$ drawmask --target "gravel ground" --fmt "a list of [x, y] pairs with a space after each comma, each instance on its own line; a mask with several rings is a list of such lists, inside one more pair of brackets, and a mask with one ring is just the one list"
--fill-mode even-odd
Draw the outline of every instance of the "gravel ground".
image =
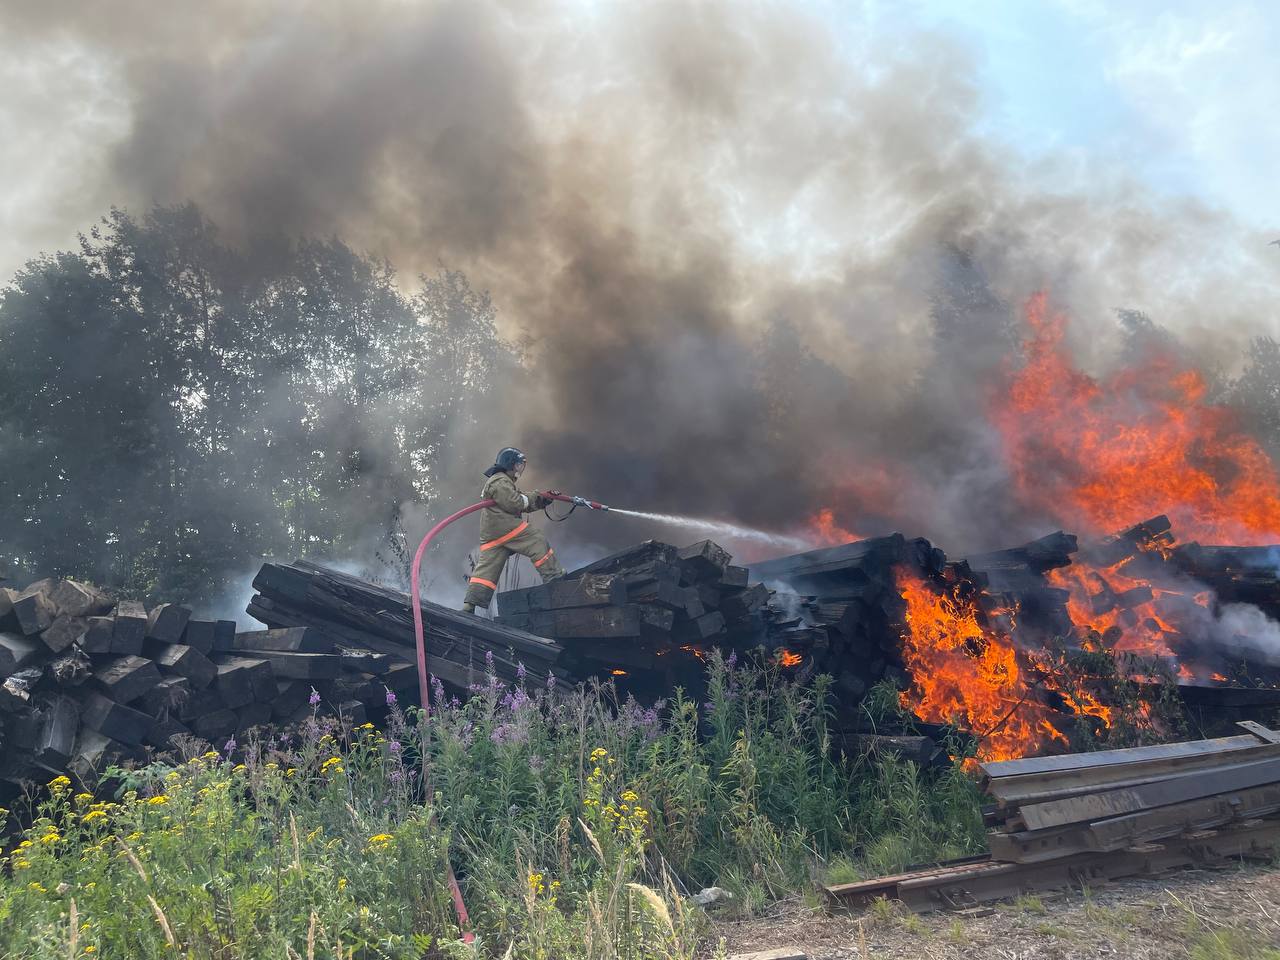
[[1095, 890], [1043, 895], [990, 905], [991, 911], [913, 915], [886, 900], [851, 915], [832, 915], [800, 902], [779, 904], [766, 918], [715, 921], [707, 956], [714, 957], [721, 937], [727, 954], [797, 946], [812, 960], [949, 960], [953, 958], [992, 958], [996, 960], [1089, 960], [1103, 956], [1155, 960], [1280, 960], [1280, 864], [1263, 867], [1241, 865], [1212, 870], [1182, 870], [1155, 877], [1123, 880]]

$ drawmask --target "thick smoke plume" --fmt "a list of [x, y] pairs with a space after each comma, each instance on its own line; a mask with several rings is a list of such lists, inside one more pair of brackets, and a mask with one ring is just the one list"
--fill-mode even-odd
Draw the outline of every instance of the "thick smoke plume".
[[[455, 466], [462, 497], [499, 445], [520, 443], [534, 458], [528, 479], [637, 509], [711, 516], [791, 532], [838, 493], [843, 522], [864, 534], [897, 527], [955, 550], [1007, 545], [1056, 525], [1013, 499], [984, 412], [991, 383], [1000, 375], [1022, 300], [1041, 288], [1076, 319], [1073, 345], [1087, 367], [1104, 366], [1115, 353], [1114, 308], [1138, 307], [1186, 340], [1207, 363], [1231, 363], [1271, 310], [1266, 246], [1215, 210], [1150, 195], [1111, 170], [1089, 169], [986, 141], [974, 129], [979, 107], [968, 54], [947, 38], [923, 33], [895, 46], [852, 23], [834, 25], [788, 5], [431, 3], [263, 4], [247, 1], [213, 6], [133, 4], [8, 4], [0, 20], [8, 45], [90, 64], [121, 120], [115, 134], [86, 145], [85, 162], [102, 168], [82, 182], [95, 207], [195, 200], [233, 239], [335, 234], [413, 274], [444, 262], [492, 293], [507, 335], [527, 341], [530, 373], [506, 399], [507, 433], [467, 440], [475, 459]], [[575, 523], [555, 532], [617, 543], [659, 533], [633, 524]]]

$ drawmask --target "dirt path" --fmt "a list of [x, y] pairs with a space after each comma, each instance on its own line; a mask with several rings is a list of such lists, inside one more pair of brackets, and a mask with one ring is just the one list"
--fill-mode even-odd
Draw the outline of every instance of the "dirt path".
[[916, 916], [884, 901], [851, 916], [833, 916], [799, 902], [780, 905], [767, 917], [749, 921], [716, 921], [711, 947], [723, 936], [728, 954], [788, 946], [803, 948], [811, 960], [949, 960], [953, 958], [991, 958], [997, 960], [1093, 960], [1103, 956], [1155, 960], [1280, 960], [1280, 866], [1238, 866], [1217, 870], [1185, 870], [1151, 878], [1120, 881], [1098, 890], [1020, 898], [1017, 902], [993, 904], [989, 915], [940, 913]]

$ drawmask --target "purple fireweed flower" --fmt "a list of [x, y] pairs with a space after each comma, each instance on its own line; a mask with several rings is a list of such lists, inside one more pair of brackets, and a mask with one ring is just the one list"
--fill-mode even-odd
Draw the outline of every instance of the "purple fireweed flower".
[[393, 755], [401, 753], [402, 745], [398, 740], [390, 740], [388, 744], [388, 751]]
[[223, 748], [224, 752], [229, 754], [235, 750], [237, 746], [237, 743], [234, 737], [227, 740]]
[[399, 784], [405, 779], [405, 775], [402, 769], [397, 768], [392, 770], [389, 775], [389, 780], [394, 784]]
[[554, 691], [556, 684], [556, 679], [553, 673], [549, 669], [546, 681], [546, 690], [550, 693]]
[[320, 703], [321, 698], [319, 693], [313, 687], [309, 699], [309, 704], [314, 707]]
[[390, 707], [395, 705], [397, 700], [395, 693], [388, 688], [386, 688], [386, 699], [385, 697], [386, 706]]
[[736, 651], [732, 651], [729, 656], [726, 662], [727, 667], [731, 671], [735, 668], [737, 661], [737, 655]]
[[494, 655], [492, 650], [487, 650], [485, 656], [486, 672], [492, 673], [494, 668]]
[[522, 661], [517, 663], [517, 680], [522, 684], [526, 678], [526, 669]]

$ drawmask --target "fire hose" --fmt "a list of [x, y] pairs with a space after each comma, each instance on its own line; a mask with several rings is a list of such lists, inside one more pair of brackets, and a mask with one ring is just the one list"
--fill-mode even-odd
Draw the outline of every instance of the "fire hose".
[[[427, 547], [440, 532], [459, 519], [482, 509], [496, 505], [494, 500], [486, 499], [455, 512], [431, 528], [421, 542], [414, 555], [411, 570], [411, 590], [420, 699], [423, 715], [424, 724], [430, 716], [429, 689], [424, 623], [421, 606], [420, 581], [421, 563]], [[447, 880], [464, 942], [471, 944], [475, 938], [461, 891], [450, 861], [446, 856]], [[547, 491], [540, 494], [544, 498], [572, 504], [569, 512], [562, 517], [548, 517], [558, 521], [566, 519], [579, 505], [592, 510], [609, 511], [609, 506], [582, 497], [566, 495], [556, 491]], [[424, 781], [428, 803], [432, 795], [427, 769], [427, 757], [424, 749], [422, 760]]]

